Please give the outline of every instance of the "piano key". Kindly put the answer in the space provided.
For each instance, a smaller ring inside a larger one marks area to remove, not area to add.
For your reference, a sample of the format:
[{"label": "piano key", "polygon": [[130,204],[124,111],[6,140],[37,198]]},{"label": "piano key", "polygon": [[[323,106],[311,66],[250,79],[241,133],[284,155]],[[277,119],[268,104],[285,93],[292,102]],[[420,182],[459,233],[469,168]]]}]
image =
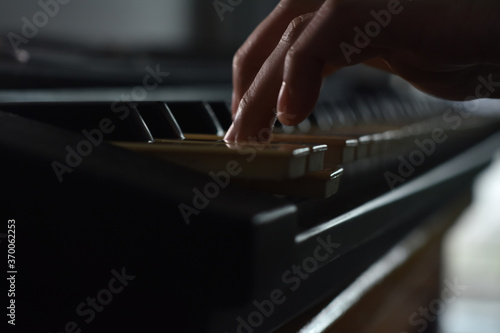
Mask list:
[{"label": "piano key", "polygon": [[224,132],[228,130],[232,123],[232,119],[231,112],[229,105],[225,102],[221,101],[222,102],[210,102],[208,103],[213,111],[219,122]]},{"label": "piano key", "polygon": [[386,155],[390,153],[390,145],[391,141],[393,138],[390,131],[385,131],[387,132],[378,133],[371,136],[374,138],[370,154],[371,157],[383,157],[388,156]]},{"label": "piano key", "polygon": [[317,127],[320,126],[320,125],[317,118],[316,111],[317,106],[315,106],[315,107],[311,113],[308,117],[308,118],[310,122],[313,127]]},{"label": "piano key", "polygon": [[277,118],[274,125],[274,132],[277,133],[284,133],[285,129],[284,130],[285,125],[283,125]]},{"label": "piano key", "polygon": [[384,155],[393,157],[395,158],[398,152],[401,152],[405,150],[406,143],[404,139],[403,134],[398,130],[394,130],[390,131],[383,132],[384,140],[384,144],[383,151]]},{"label": "piano key", "polygon": [[207,113],[212,120],[214,125],[216,129],[216,133],[214,134],[221,136],[225,135],[226,129],[225,131],[214,111],[213,110],[211,105],[207,102],[203,102],[203,105]]},{"label": "piano key", "polygon": [[[418,113],[418,108],[415,107],[415,104],[413,100],[410,100],[406,98],[402,98],[401,101],[402,108],[404,111],[405,120],[410,120],[415,119],[415,118]],[[425,114],[421,116],[425,116]]]},{"label": "piano key", "polygon": [[283,133],[287,134],[291,134],[295,132],[296,128],[297,127],[293,126],[282,125],[281,128]]},{"label": "piano key", "polygon": [[[308,157],[307,164],[307,171],[310,172],[318,171],[323,169],[324,165],[325,158],[325,154],[328,149],[328,146],[324,144],[304,144],[310,149],[310,153]],[[287,142],[282,142],[285,143]]]},{"label": "piano key", "polygon": [[151,103],[140,103],[137,107],[139,112],[143,118],[151,133],[154,138],[177,139],[185,139],[181,129],[169,108],[164,102],[153,102]]},{"label": "piano key", "polygon": [[436,114],[437,110],[435,110],[435,106],[433,106],[427,98],[417,97],[408,102],[412,103],[415,111],[415,113],[412,119],[416,119],[424,117],[428,117],[433,115]]},{"label": "piano key", "polygon": [[127,122],[128,122],[132,130],[140,142],[154,142],[154,139],[149,129],[144,120],[139,112],[136,107],[132,106],[130,109],[129,114],[127,118]]},{"label": "piano key", "polygon": [[274,194],[321,199],[330,197],[338,191],[340,180],[343,172],[342,168],[339,167],[335,168],[326,168],[322,170],[308,173],[299,178],[288,180],[277,181],[273,180],[269,181],[240,179],[234,180],[238,184],[252,189]]},{"label": "piano key", "polygon": [[[307,171],[317,171],[323,169],[325,161],[325,156],[328,151],[328,146],[325,144],[316,143],[319,141],[317,140],[311,140],[308,142],[300,142],[300,140],[287,142],[278,140],[272,140],[272,144],[277,144],[281,143],[286,144],[299,144],[307,147],[310,149],[310,153],[308,156],[307,167]],[[214,135],[196,134],[187,134],[186,139],[192,142],[196,142],[201,143],[210,144],[214,142],[221,142],[226,143],[223,141],[223,137]],[[161,142],[164,140],[157,140],[157,142]],[[281,138],[285,139],[286,135]]]},{"label": "piano key", "polygon": [[364,135],[359,137],[358,138],[358,146],[356,152],[356,160],[358,160],[369,157],[370,146],[372,141],[371,136],[372,135]]},{"label": "piano key", "polygon": [[332,115],[334,122],[333,126],[336,128],[343,127],[348,127],[353,126],[360,123],[360,122],[350,103],[344,100],[338,100],[330,104],[332,109],[330,111]]},{"label": "piano key", "polygon": [[355,156],[358,143],[358,141],[351,137],[329,136],[305,135],[273,134],[273,141],[280,142],[300,143],[304,144],[317,143],[325,144],[328,148],[325,153],[325,159],[324,163],[331,166],[335,166],[339,164],[352,162]]},{"label": "piano key", "polygon": [[273,179],[277,180],[284,179],[293,179],[304,175],[307,169],[307,158],[310,153],[310,149],[304,145],[274,143],[268,144],[249,143],[245,144],[229,144],[217,141],[209,142],[186,140],[160,140],[154,143],[112,142],[114,145],[157,157],[204,173],[217,172],[223,170],[232,171],[232,176],[239,178]]},{"label": "piano key", "polygon": [[398,131],[387,131],[371,135],[371,141],[369,151],[369,157],[377,157],[381,156],[386,157],[388,156],[397,149],[398,145],[401,141],[400,134],[399,136]]},{"label": "piano key", "polygon": [[378,123],[382,123],[386,121],[387,121],[386,115],[384,113],[380,108],[379,104],[375,97],[368,94],[365,98],[366,103],[370,108],[374,117],[374,122]]},{"label": "piano key", "polygon": [[399,121],[400,119],[399,114],[398,107],[394,102],[392,98],[390,99],[386,97],[384,97],[380,99],[380,103],[381,109],[385,116],[388,122],[392,122],[395,123]]},{"label": "piano key", "polygon": [[325,110],[326,106],[325,103],[318,103],[315,107],[310,117],[312,123],[321,130],[326,131],[330,130],[333,124],[331,116],[329,112]]},{"label": "piano key", "polygon": [[213,111],[207,103],[203,102],[172,102],[167,104],[178,123],[183,133],[198,133],[224,135],[224,131]]},{"label": "piano key", "polygon": [[307,117],[306,119],[297,125],[297,129],[301,132],[304,133],[308,133],[312,129],[312,125],[309,119]]},{"label": "piano key", "polygon": [[372,113],[370,109],[364,102],[362,99],[357,99],[353,104],[353,109],[360,121],[364,123],[373,123],[374,119],[374,115]]},{"label": "piano key", "polygon": [[276,120],[274,127],[274,132],[277,133],[283,133],[290,134],[295,132],[296,128],[296,126],[290,126],[284,125],[278,120]]}]

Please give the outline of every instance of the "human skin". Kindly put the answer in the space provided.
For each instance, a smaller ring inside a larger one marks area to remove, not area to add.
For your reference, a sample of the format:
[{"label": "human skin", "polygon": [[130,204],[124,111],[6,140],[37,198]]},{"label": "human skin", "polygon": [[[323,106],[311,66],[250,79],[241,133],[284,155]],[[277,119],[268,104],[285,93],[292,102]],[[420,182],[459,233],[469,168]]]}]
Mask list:
[{"label": "human skin", "polygon": [[[270,139],[269,133],[277,117],[284,125],[297,125],[309,115],[317,101],[323,78],[341,68],[362,63],[399,75],[420,90],[439,97],[454,100],[465,100],[471,96],[483,97],[475,93],[479,76],[490,77],[492,82],[498,82],[499,88],[484,97],[499,98],[500,94],[500,9],[500,1],[491,0],[282,0],[269,16],[259,25],[240,48],[233,59],[233,95],[232,104],[233,124],[224,139],[231,142],[265,141]],[[357,26],[363,33],[368,22],[374,21],[373,12],[378,13],[382,11],[390,14],[390,21],[369,37],[369,43],[365,43],[354,52],[346,52],[345,45],[356,46]]]}]

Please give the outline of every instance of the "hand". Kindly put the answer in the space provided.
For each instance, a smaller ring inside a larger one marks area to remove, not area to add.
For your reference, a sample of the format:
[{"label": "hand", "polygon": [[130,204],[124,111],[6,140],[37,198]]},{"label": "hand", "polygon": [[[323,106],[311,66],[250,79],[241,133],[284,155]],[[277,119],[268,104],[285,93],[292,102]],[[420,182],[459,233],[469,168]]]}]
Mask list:
[{"label": "hand", "polygon": [[[497,42],[500,28],[496,22],[500,14],[500,2],[492,0],[330,0],[282,0],[272,13],[261,23],[237,52],[233,61],[233,98],[232,102],[233,124],[224,139],[228,141],[269,141],[272,127],[277,117],[284,125],[297,125],[310,114],[317,100],[324,76],[334,72],[341,67],[364,63],[399,75],[421,90],[440,97],[459,100],[474,98],[500,96],[500,89],[490,89],[500,85],[500,49]],[[479,76],[490,82],[489,86],[478,90]]]}]

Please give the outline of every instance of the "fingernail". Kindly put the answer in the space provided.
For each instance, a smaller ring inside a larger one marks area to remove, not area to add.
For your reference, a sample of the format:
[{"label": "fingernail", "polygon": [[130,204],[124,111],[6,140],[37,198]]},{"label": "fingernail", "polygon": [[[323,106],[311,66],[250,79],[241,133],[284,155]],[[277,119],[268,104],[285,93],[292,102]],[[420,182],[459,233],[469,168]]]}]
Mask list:
[{"label": "fingernail", "polygon": [[283,81],[282,84],[279,94],[278,98],[277,109],[277,116],[281,123],[285,124],[283,125],[288,125],[288,120],[290,119],[290,115],[288,113],[288,106],[291,100],[291,98],[289,90],[287,85],[285,81]]},{"label": "fingernail", "polygon": [[232,92],[231,107],[231,112],[234,119],[234,116],[236,112],[236,106],[237,108],[236,102],[237,104],[236,99],[236,95],[235,91]]},{"label": "fingernail", "polygon": [[234,142],[235,136],[234,123],[233,123],[228,130],[225,135],[223,139],[225,141],[230,142]]}]

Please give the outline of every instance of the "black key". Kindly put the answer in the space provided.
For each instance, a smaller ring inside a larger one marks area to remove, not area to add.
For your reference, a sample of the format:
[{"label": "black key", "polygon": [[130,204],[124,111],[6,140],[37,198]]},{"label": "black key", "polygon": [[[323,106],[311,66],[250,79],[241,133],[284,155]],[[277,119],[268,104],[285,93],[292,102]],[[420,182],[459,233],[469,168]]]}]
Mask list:
[{"label": "black key", "polygon": [[274,127],[274,133],[283,134],[291,134],[295,132],[296,128],[296,126],[288,126],[284,125],[278,120],[276,120]]},{"label": "black key", "polygon": [[384,98],[380,98],[380,101],[381,109],[387,120],[391,122],[394,122],[399,120],[399,116],[400,112],[398,109],[398,105],[396,104],[392,98],[388,98],[386,97]]},{"label": "black key", "polygon": [[332,120],[330,115],[328,111],[327,112],[328,105],[324,102],[320,102],[322,103],[318,103],[310,116],[311,121],[313,124],[315,126],[322,130],[326,131],[331,129],[332,125]]},{"label": "black key", "polygon": [[225,132],[228,130],[232,123],[232,120],[231,111],[227,103],[222,101],[220,102],[210,102],[208,103],[213,111],[219,122]]},{"label": "black key", "polygon": [[381,111],[379,99],[377,97],[368,95],[367,97],[366,95],[366,104],[369,105],[370,109],[371,109],[375,119],[375,122],[379,123],[383,123],[387,121],[388,120],[386,116],[382,110]]},{"label": "black key", "polygon": [[131,107],[129,115],[126,119],[131,129],[138,141],[143,142],[154,142],[153,137],[149,129],[144,120],[139,112],[136,107]]},{"label": "black key", "polygon": [[184,136],[181,129],[167,105],[163,102],[153,102],[151,103],[147,102],[138,104],[138,109],[151,133],[153,138],[172,139],[178,139],[183,140]]},{"label": "black key", "polygon": [[223,129],[213,111],[207,103],[201,102],[172,102],[167,104],[183,133],[213,134],[222,136],[224,134]]},{"label": "black key", "polygon": [[374,116],[370,108],[362,99],[363,98],[357,98],[353,103],[353,108],[355,111],[357,116],[360,120],[361,122],[366,123],[372,123],[374,119]]},{"label": "black key", "polygon": [[349,103],[343,100],[338,100],[333,103],[330,111],[334,122],[334,127],[345,126],[354,126],[360,122],[356,114]]},{"label": "black key", "polygon": [[306,118],[306,119],[302,121],[302,122],[297,125],[297,129],[302,133],[308,133],[311,131],[312,125],[309,119],[310,118]]}]

